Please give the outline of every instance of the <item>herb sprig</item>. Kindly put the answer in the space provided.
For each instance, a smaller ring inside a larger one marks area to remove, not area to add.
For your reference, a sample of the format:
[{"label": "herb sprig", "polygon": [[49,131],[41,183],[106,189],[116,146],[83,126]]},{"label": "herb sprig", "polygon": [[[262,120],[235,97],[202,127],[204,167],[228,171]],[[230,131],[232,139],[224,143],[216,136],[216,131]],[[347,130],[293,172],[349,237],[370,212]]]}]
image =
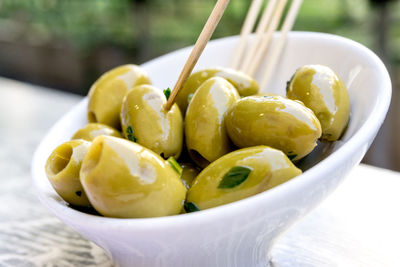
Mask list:
[{"label": "herb sprig", "polygon": [[175,160],[175,158],[171,156],[172,157],[169,157],[167,161],[174,170],[180,175],[181,175],[183,170],[182,169],[182,168],[179,163]]},{"label": "herb sprig", "polygon": [[168,100],[171,94],[171,90],[168,86],[168,88],[163,90],[163,92],[167,100]]},{"label": "herb sprig", "polygon": [[237,186],[244,182],[248,177],[252,170],[248,167],[240,166],[234,166],[236,167],[231,168],[224,176],[219,185],[218,188],[223,189],[232,188]]},{"label": "herb sprig", "polygon": [[136,142],[137,140],[135,136],[133,131],[132,126],[128,126],[126,130],[127,134],[127,138],[131,141]]},{"label": "herb sprig", "polygon": [[196,211],[200,211],[200,207],[199,209],[198,207],[195,203],[191,202],[185,202],[184,204],[184,208],[187,213],[196,212]]}]

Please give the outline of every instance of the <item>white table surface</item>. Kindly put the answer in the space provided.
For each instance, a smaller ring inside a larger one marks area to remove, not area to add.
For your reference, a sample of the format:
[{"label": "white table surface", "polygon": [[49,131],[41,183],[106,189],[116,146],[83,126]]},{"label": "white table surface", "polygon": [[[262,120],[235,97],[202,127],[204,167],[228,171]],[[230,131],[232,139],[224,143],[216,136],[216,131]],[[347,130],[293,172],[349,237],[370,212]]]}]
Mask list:
[{"label": "white table surface", "polygon": [[[57,119],[81,99],[77,96],[0,78],[0,236],[0,267],[5,266],[112,266],[112,262],[100,248],[82,237],[70,228],[62,223],[41,205],[34,195],[30,175],[30,162],[34,151],[43,135]],[[273,260],[272,265],[277,267],[308,266],[400,266],[400,174],[395,172],[360,164],[353,170],[341,186],[318,207],[281,237],[273,249]]]}]

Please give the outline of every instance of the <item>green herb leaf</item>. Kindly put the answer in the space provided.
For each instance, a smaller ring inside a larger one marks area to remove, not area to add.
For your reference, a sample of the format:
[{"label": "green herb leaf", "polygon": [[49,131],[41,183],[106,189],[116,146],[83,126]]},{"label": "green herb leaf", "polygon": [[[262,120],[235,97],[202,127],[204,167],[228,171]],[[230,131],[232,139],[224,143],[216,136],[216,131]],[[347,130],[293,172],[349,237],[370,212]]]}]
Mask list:
[{"label": "green herb leaf", "polygon": [[171,90],[168,86],[168,88],[163,90],[163,92],[167,100],[169,99],[171,92]]},{"label": "green herb leaf", "polygon": [[182,174],[182,168],[179,164],[175,159],[174,157],[169,157],[167,161],[174,170],[180,175]]},{"label": "green herb leaf", "polygon": [[194,94],[192,93],[191,92],[188,96],[187,101],[188,105],[190,103],[192,99]]},{"label": "green herb leaf", "polygon": [[218,188],[232,188],[237,186],[244,182],[248,177],[252,170],[250,168],[242,166],[236,166],[232,168],[231,168],[224,176],[219,185]]},{"label": "green herb leaf", "polygon": [[192,202],[185,202],[184,204],[184,208],[187,213],[196,212],[196,211],[200,211],[200,210],[197,206],[197,205]]},{"label": "green herb leaf", "polygon": [[291,160],[292,160],[297,157],[297,154],[290,154],[292,155],[287,155],[287,157]]},{"label": "green herb leaf", "polygon": [[128,126],[126,130],[127,134],[127,138],[131,141],[136,142],[137,140],[135,136],[134,137],[134,133],[132,127],[133,126]]},{"label": "green herb leaf", "polygon": [[76,191],[75,194],[80,197],[82,195],[82,191]]}]

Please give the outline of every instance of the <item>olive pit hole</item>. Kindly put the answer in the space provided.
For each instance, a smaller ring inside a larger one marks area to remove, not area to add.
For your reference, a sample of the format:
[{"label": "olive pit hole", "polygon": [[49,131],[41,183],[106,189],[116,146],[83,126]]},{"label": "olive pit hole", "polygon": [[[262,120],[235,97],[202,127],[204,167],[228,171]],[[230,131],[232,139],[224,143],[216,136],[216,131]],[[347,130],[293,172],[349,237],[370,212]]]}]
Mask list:
[{"label": "olive pit hole", "polygon": [[51,170],[55,175],[61,172],[67,166],[69,162],[73,152],[73,148],[69,145],[68,144],[64,144],[57,148],[54,155],[53,159],[51,162],[50,166]]}]

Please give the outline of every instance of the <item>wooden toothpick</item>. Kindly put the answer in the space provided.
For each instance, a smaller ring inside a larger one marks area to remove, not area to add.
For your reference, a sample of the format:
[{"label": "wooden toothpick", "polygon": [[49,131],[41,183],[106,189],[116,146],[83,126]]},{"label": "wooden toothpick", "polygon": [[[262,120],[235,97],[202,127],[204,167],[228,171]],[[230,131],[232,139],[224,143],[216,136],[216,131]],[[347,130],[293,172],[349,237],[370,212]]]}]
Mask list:
[{"label": "wooden toothpick", "polygon": [[301,7],[303,0],[293,0],[292,4],[289,10],[282,27],[280,35],[277,41],[275,46],[272,50],[265,69],[263,72],[263,78],[261,82],[261,86],[262,90],[266,90],[266,89],[277,64],[277,62],[284,47],[286,42],[288,32],[292,29],[298,13]]},{"label": "wooden toothpick", "polygon": [[236,69],[240,68],[239,67],[240,61],[242,57],[243,52],[244,52],[248,37],[251,33],[254,27],[259,11],[260,11],[263,0],[253,0],[251,4],[243,25],[241,31],[240,36],[239,43],[234,51],[233,56],[233,58],[231,64],[231,68]]},{"label": "wooden toothpick", "polygon": [[190,55],[183,68],[177,81],[165,106],[166,110],[169,110],[173,104],[176,97],[183,84],[191,73],[193,69],[204,49],[211,37],[223,14],[230,0],[218,0],[214,8],[201,32],[192,50]]}]

